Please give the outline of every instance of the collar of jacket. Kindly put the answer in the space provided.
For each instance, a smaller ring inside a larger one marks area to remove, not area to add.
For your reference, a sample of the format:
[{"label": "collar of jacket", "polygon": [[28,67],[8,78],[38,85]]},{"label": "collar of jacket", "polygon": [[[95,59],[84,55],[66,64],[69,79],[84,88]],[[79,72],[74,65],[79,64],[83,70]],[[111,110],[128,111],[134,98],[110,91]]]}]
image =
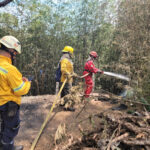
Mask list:
[{"label": "collar of jacket", "polygon": [[70,58],[69,54],[63,54],[61,58],[64,59],[65,58],[70,59]]},{"label": "collar of jacket", "polygon": [[70,58],[69,54],[63,54],[60,60],[61,62],[61,60],[66,58],[72,63],[73,63],[71,58]]},{"label": "collar of jacket", "polygon": [[89,56],[87,60],[85,61],[93,61],[93,59]]},{"label": "collar of jacket", "polygon": [[1,59],[9,63],[9,64],[13,64],[12,63],[11,59],[5,56],[1,55],[0,54],[0,59]]}]

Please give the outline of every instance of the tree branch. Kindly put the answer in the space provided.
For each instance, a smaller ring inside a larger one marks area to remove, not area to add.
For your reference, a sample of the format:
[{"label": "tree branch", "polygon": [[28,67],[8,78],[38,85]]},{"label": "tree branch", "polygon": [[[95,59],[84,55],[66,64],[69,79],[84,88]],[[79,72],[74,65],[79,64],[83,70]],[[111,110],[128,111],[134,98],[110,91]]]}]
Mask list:
[{"label": "tree branch", "polygon": [[4,7],[5,6],[9,3],[13,1],[14,0],[5,0],[1,2],[0,3],[0,7]]}]

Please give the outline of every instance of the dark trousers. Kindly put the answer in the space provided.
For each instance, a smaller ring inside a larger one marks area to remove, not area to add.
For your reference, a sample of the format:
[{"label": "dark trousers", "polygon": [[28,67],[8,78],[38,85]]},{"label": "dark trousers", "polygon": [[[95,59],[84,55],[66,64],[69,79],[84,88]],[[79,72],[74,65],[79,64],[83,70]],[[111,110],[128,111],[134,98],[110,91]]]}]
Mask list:
[{"label": "dark trousers", "polygon": [[[0,107],[1,123],[0,139],[3,145],[3,150],[11,150],[13,146],[14,140],[14,138],[18,133],[20,125],[20,119],[19,115],[20,117],[19,111],[20,106],[13,102],[9,102],[1,106]],[[14,105],[9,105],[11,103]]]},{"label": "dark trousers", "polygon": [[[69,94],[69,85],[70,84],[66,83],[61,93],[61,98],[68,94]],[[61,81],[60,85],[60,89],[63,83]]]}]

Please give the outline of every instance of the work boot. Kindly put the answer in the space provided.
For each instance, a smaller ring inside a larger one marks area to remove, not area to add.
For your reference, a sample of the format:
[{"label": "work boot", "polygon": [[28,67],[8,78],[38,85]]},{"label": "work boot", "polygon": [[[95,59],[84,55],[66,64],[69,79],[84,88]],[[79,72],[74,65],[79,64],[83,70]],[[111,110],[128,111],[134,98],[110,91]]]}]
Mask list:
[{"label": "work boot", "polygon": [[114,107],[113,106],[112,110],[118,110],[118,111],[122,110],[126,110],[128,108],[127,105],[123,104],[118,105],[120,106]]},{"label": "work boot", "polygon": [[0,150],[3,150],[3,145],[0,145]]},{"label": "work boot", "polygon": [[[0,139],[0,148],[4,145],[2,143]],[[0,149],[0,150],[1,150],[2,149]]]},{"label": "work boot", "polygon": [[23,150],[23,146],[21,145],[19,146],[14,146],[12,150]]},{"label": "work boot", "polygon": [[3,145],[0,139],[0,150],[3,150]]},{"label": "work boot", "polygon": [[[6,144],[3,143],[2,150],[23,150],[23,146],[14,146],[14,144],[8,144],[4,143]],[[0,148],[0,150],[1,150],[1,149]]]},{"label": "work boot", "polygon": [[74,112],[75,110],[75,108],[71,108],[73,107],[69,108],[64,108],[65,111],[70,111]]}]

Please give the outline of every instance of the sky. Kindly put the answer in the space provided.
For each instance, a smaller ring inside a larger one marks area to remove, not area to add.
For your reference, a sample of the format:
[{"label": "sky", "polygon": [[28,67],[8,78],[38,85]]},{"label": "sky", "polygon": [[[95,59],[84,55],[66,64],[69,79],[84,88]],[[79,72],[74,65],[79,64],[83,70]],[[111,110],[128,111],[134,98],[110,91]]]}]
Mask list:
[{"label": "sky", "polygon": [[12,2],[8,4],[4,7],[1,7],[0,10],[0,12],[8,12],[12,14],[13,14],[17,11],[16,10],[15,6],[13,2]]}]

